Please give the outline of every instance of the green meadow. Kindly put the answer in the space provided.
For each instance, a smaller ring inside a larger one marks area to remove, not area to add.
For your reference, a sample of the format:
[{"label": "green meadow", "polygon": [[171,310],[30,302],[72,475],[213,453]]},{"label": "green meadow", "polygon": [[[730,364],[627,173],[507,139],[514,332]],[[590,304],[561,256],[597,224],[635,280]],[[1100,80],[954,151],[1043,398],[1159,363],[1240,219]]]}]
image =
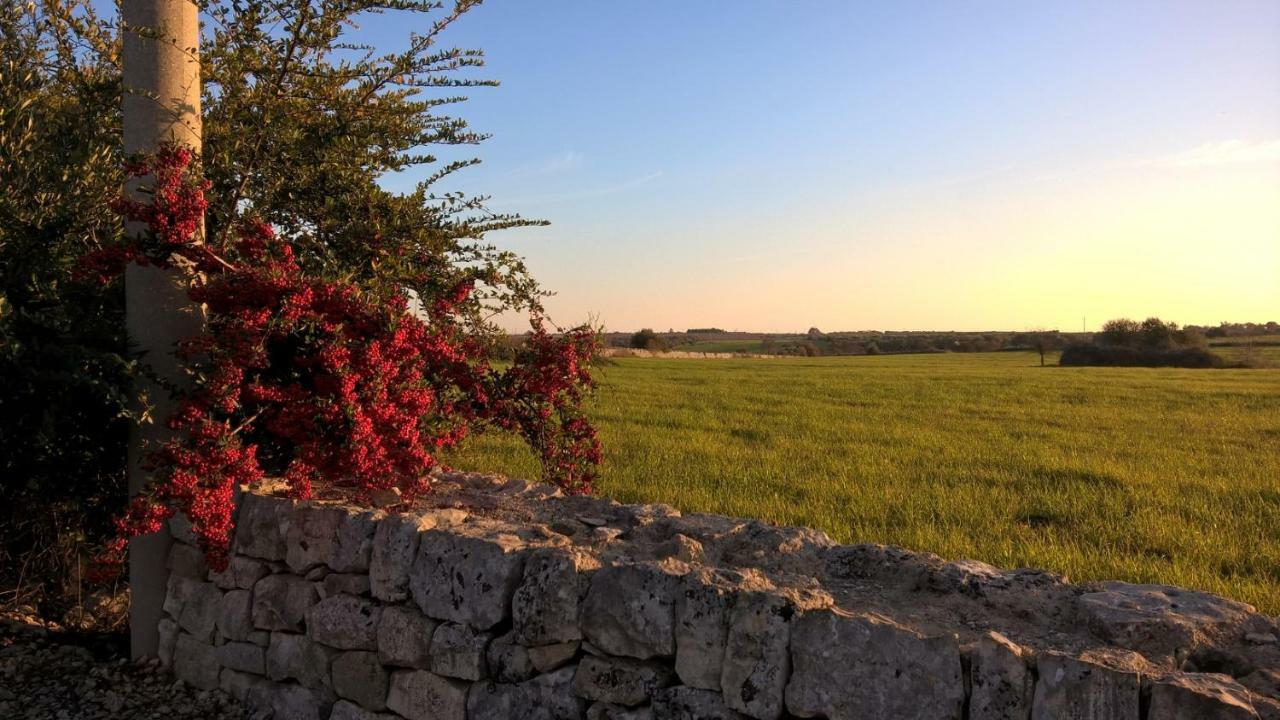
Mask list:
[{"label": "green meadow", "polygon": [[[1112,578],[1183,585],[1233,596],[1280,614],[1280,370],[1204,370],[1041,367],[1030,352],[732,360],[616,359],[598,368],[599,390],[589,407],[607,453],[599,491],[626,502],[667,502],[687,511],[706,511],[821,527],[839,541],[887,543],[1005,566],[1049,568],[1077,580]],[[458,467],[537,477],[537,463],[516,441],[484,435],[450,460]]]}]

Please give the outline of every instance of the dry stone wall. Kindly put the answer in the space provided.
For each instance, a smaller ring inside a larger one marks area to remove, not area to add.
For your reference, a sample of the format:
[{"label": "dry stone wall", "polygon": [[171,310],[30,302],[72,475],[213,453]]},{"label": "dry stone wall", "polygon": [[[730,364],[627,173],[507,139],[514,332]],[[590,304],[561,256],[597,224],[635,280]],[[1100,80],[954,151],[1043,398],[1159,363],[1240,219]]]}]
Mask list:
[{"label": "dry stone wall", "polygon": [[223,572],[209,573],[180,518],[174,522],[169,585],[160,627],[162,660],[181,680],[203,689],[222,688],[264,718],[320,720],[776,720],[780,718],[982,720],[1010,719],[1149,720],[1280,719],[1280,651],[1278,622],[1241,603],[1176,588],[1111,583],[1081,586],[1039,571],[1009,571],[876,545],[840,546],[816,531],[708,515],[683,515],[664,505],[628,506],[594,498],[564,498],[547,486],[485,476],[453,475],[441,478],[429,506],[392,512],[284,499],[261,487],[240,495],[231,562]]}]

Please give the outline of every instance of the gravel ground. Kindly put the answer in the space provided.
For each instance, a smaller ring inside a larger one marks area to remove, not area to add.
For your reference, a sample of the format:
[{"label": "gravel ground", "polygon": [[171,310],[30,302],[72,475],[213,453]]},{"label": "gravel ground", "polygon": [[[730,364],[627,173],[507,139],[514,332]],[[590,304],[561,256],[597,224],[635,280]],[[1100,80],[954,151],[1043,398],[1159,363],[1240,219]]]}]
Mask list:
[{"label": "gravel ground", "polygon": [[202,691],[187,686],[162,672],[157,661],[131,663],[123,651],[123,642],[118,638],[106,638],[51,632],[25,619],[0,618],[0,715],[1,719],[60,720],[182,720],[186,719],[241,720],[247,716],[234,700],[220,691]]}]

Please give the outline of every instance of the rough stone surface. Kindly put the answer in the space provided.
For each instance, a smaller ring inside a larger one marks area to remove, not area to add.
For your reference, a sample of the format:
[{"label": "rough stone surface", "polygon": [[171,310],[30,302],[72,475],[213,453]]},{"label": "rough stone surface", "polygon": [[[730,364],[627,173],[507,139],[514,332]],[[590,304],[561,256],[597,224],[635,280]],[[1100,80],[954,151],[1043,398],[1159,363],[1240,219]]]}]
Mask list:
[{"label": "rough stone surface", "polygon": [[527,546],[516,534],[501,527],[484,527],[471,536],[440,530],[430,530],[421,534],[418,553],[411,574],[410,584],[412,596],[424,613],[430,617],[464,623],[479,629],[487,630],[510,618],[510,600],[521,577],[523,566],[522,550]]},{"label": "rough stone surface", "polygon": [[579,663],[573,682],[573,693],[585,699],[628,706],[635,706],[648,702],[659,689],[670,685],[673,675],[672,671],[663,664],[629,659],[587,656]]},{"label": "rough stone surface", "polygon": [[660,690],[653,699],[653,720],[742,720],[746,717],[726,706],[719,692],[683,686]]},{"label": "rough stone surface", "polygon": [[395,666],[425,669],[430,667],[430,651],[432,638],[438,626],[437,622],[426,617],[414,608],[391,606],[383,608],[379,621],[377,632],[377,645],[379,657],[384,664]]},{"label": "rough stone surface", "polygon": [[739,595],[732,609],[721,678],[721,690],[729,707],[761,720],[774,720],[782,715],[784,707],[784,694],[791,666],[789,650],[790,621],[796,609],[787,597],[768,591],[750,591]]},{"label": "rough stone surface", "polygon": [[286,542],[286,562],[294,573],[303,573],[322,565],[335,572],[368,572],[378,511],[354,511],[348,508],[306,503],[300,503],[291,513]]},{"label": "rough stone surface", "polygon": [[516,683],[532,678],[539,670],[535,667],[528,648],[515,643],[513,633],[508,633],[494,639],[489,645],[486,655],[490,675],[499,683]]},{"label": "rough stone surface", "polygon": [[175,541],[170,547],[170,551],[166,563],[166,567],[169,571],[171,576],[183,577],[203,580],[208,571],[203,552],[195,547]]},{"label": "rough stone surface", "polygon": [[1022,648],[998,633],[988,632],[975,641],[965,646],[962,651],[969,664],[970,689],[969,720],[1025,720],[1030,711],[1034,681]]},{"label": "rough stone surface", "polygon": [[389,681],[389,674],[379,661],[376,653],[364,651],[343,652],[334,658],[330,668],[333,690],[339,697],[356,702],[363,708],[373,711],[385,710]]},{"label": "rough stone surface", "polygon": [[293,679],[305,686],[315,688],[327,687],[330,683],[330,662],[337,651],[321,646],[304,635],[277,632],[272,633],[266,656],[266,669],[268,677],[277,681]]},{"label": "rough stone surface", "polygon": [[679,578],[658,565],[645,563],[622,565],[601,569],[594,574],[583,607],[581,623],[584,635],[592,644],[608,654],[644,659],[675,655],[674,609]]},{"label": "rough stone surface", "polygon": [[248,641],[255,632],[255,628],[252,619],[252,596],[250,592],[245,590],[232,590],[222,595],[216,626],[221,637],[228,640],[239,641]]},{"label": "rough stone surface", "polygon": [[409,598],[409,575],[418,549],[420,533],[428,526],[421,517],[405,514],[391,516],[377,526],[374,536],[369,574],[371,592],[374,597],[386,602],[399,602]]},{"label": "rough stone surface", "polygon": [[1240,632],[1244,622],[1255,610],[1252,606],[1207,593],[1160,585],[1140,585],[1118,582],[1102,583],[1102,591],[1080,596],[1079,604],[1090,629],[1103,640],[1121,647],[1160,656],[1173,656],[1191,649],[1214,634],[1232,629]]},{"label": "rough stone surface", "polygon": [[430,669],[438,675],[468,680],[480,680],[488,675],[486,651],[493,636],[456,623],[446,623],[439,626],[432,637]]},{"label": "rough stone surface", "polygon": [[831,720],[854,720],[867,717],[884,718],[928,717],[938,720],[959,720],[965,695],[958,644],[953,637],[926,637],[876,617],[847,615],[834,610],[824,609],[805,612],[794,622],[792,630],[792,676],[786,687],[786,708],[800,717],[822,716]]},{"label": "rough stone surface", "polygon": [[167,617],[161,619],[158,625],[158,658],[162,666],[168,668],[172,667],[173,654],[175,649],[179,629],[176,622]]},{"label": "rough stone surface", "polygon": [[214,647],[186,633],[180,633],[177,638],[173,658],[173,671],[175,676],[192,686],[206,690],[218,688],[220,667]]},{"label": "rough stone surface", "polygon": [[235,671],[225,667],[220,674],[219,686],[221,690],[240,702],[245,702],[251,692],[257,692],[261,694],[268,691],[266,687],[271,683],[259,675]]},{"label": "rough stone surface", "polygon": [[305,617],[308,635],[315,641],[331,647],[350,650],[377,650],[377,630],[382,608],[370,601],[353,595],[337,595],[320,601],[308,610]]},{"label": "rough stone surface", "polygon": [[170,576],[168,590],[163,607],[164,611],[176,620],[179,627],[200,641],[208,643],[213,641],[221,605],[222,593],[213,583],[203,582],[178,576]]},{"label": "rough stone surface", "polygon": [[320,599],[315,584],[298,577],[284,574],[266,576],[255,584],[253,592],[252,613],[254,627],[264,630],[279,630],[297,632],[302,630],[307,611]]},{"label": "rough stone surface", "polygon": [[388,708],[409,720],[466,720],[468,684],[460,681],[442,677],[426,671],[416,670],[405,670],[392,673],[389,692],[386,704]]},{"label": "rough stone surface", "polygon": [[237,671],[261,675],[265,674],[265,652],[263,648],[255,644],[243,642],[228,642],[216,647],[216,657],[221,666]]},{"label": "rough stone surface", "polygon": [[536,672],[541,673],[550,672],[567,664],[575,658],[581,646],[581,641],[574,641],[549,645],[531,647],[527,649],[527,654]]},{"label": "rough stone surface", "polygon": [[342,594],[363,596],[370,594],[370,580],[368,575],[352,573],[332,573],[324,577],[322,584],[322,594],[326,597]]},{"label": "rough stone surface", "polygon": [[398,720],[398,716],[390,713],[381,713],[368,710],[346,700],[340,700],[334,704],[329,720]]},{"label": "rough stone surface", "polygon": [[676,607],[675,639],[676,643],[675,668],[682,682],[687,686],[720,691],[722,667],[734,594],[735,581],[741,579],[739,574],[707,568],[699,568],[684,576]]},{"label": "rough stone surface", "polygon": [[583,639],[578,621],[582,599],[589,585],[590,573],[600,566],[598,561],[584,550],[576,548],[543,548],[529,553],[525,563],[521,584],[514,593],[512,605],[514,632],[519,643],[531,646],[568,642]]},{"label": "rough stone surface", "polygon": [[1139,720],[1140,677],[1137,673],[1109,668],[1099,664],[1056,652],[1044,652],[1037,655],[1038,680],[1035,689],[1032,713],[1032,720]]},{"label": "rough stone surface", "polygon": [[1189,673],[1155,680],[1151,686],[1149,718],[1153,720],[1256,720],[1259,716],[1245,688],[1228,676],[1219,674]]},{"label": "rough stone surface", "polygon": [[270,695],[270,705],[274,720],[325,720],[329,717],[334,701],[332,694],[322,689],[305,687],[294,685],[284,685],[272,688]]},{"label": "rough stone surface", "polygon": [[251,590],[257,581],[271,573],[271,567],[265,562],[242,556],[235,555],[229,559],[227,568],[220,572],[209,572],[209,578],[220,588],[226,590],[238,589]]},{"label": "rough stone surface", "polygon": [[582,720],[586,707],[586,701],[572,695],[572,683],[576,668],[566,667],[555,672],[538,676],[530,680],[516,684],[484,682],[473,685],[468,698],[468,717],[472,720]]},{"label": "rough stone surface", "polygon": [[280,561],[285,559],[286,550],[285,539],[288,532],[293,501],[251,493],[247,493],[242,499],[237,515],[233,546],[236,554],[272,561]]},{"label": "rough stone surface", "polygon": [[648,706],[638,707],[630,707],[608,703],[597,702],[589,706],[586,715],[586,720],[654,720],[654,709]]}]

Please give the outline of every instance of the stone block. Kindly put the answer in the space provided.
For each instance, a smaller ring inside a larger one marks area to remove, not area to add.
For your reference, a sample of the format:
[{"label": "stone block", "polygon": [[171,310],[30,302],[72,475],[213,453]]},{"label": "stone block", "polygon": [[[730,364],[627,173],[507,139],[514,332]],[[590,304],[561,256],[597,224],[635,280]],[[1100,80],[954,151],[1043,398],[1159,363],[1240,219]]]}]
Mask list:
[{"label": "stone block", "polygon": [[201,642],[209,643],[213,641],[222,599],[222,592],[212,583],[171,575],[168,582],[168,588],[163,609],[175,619],[179,627],[192,635]]},{"label": "stone block", "polygon": [[830,609],[808,610],[792,623],[791,639],[792,675],[786,687],[786,708],[800,717],[820,716],[832,720],[930,718],[936,720],[960,720],[965,694],[957,639],[950,636],[927,637],[874,616],[852,616]]},{"label": "stone block", "polygon": [[1258,720],[1258,715],[1247,689],[1227,675],[1204,673],[1181,673],[1157,679],[1151,683],[1150,692],[1149,720]]},{"label": "stone block", "polygon": [[332,573],[325,576],[322,583],[322,594],[327,597],[343,594],[361,596],[366,596],[370,594],[370,580],[368,574],[340,573]]},{"label": "stone block", "polygon": [[1038,677],[1034,693],[1032,712],[1032,720],[1139,720],[1140,679],[1138,674],[1106,667],[1102,665],[1053,651],[1044,651],[1037,654],[1036,662]]},{"label": "stone block", "polygon": [[370,591],[374,597],[387,602],[399,602],[409,598],[409,577],[419,545],[419,535],[427,527],[420,516],[408,514],[390,516],[378,524],[374,535],[369,573]]},{"label": "stone block", "polygon": [[377,648],[381,662],[388,665],[424,669],[429,668],[431,640],[438,626],[437,622],[426,617],[416,610],[408,607],[390,606],[383,608],[377,630]]},{"label": "stone block", "polygon": [[266,655],[266,675],[276,681],[292,679],[309,688],[321,688],[330,686],[330,664],[337,651],[324,647],[314,642],[307,636],[298,634],[274,632],[271,636]]},{"label": "stone block", "polygon": [[1242,635],[1245,622],[1255,611],[1252,606],[1208,593],[1167,586],[1106,582],[1100,591],[1079,596],[1079,608],[1092,632],[1106,642],[1155,657],[1179,659],[1203,640],[1224,631]]},{"label": "stone block", "polygon": [[583,606],[581,623],[584,637],[607,654],[645,659],[670,656],[675,654],[674,610],[679,578],[657,564],[630,564],[604,568],[594,574]]},{"label": "stone block", "polygon": [[430,648],[430,670],[439,675],[473,681],[485,678],[488,674],[486,650],[493,637],[490,633],[480,632],[456,623],[444,623],[437,628],[433,636]]},{"label": "stone block", "polygon": [[569,663],[576,657],[581,645],[581,641],[574,641],[527,648],[527,654],[537,673],[545,673],[553,671]]},{"label": "stone block", "polygon": [[790,620],[795,613],[795,607],[789,599],[779,594],[767,591],[748,591],[738,595],[731,613],[721,677],[721,690],[729,707],[761,720],[773,720],[782,716],[784,705],[784,692],[790,671],[790,657],[788,651],[790,636]]},{"label": "stone block", "polygon": [[350,650],[377,650],[377,630],[382,608],[370,600],[350,595],[337,595],[322,600],[309,608],[306,614],[307,633],[315,641],[334,648]]},{"label": "stone block", "polygon": [[158,657],[163,668],[172,668],[173,655],[176,645],[179,629],[176,622],[169,618],[162,618],[158,624]]},{"label": "stone block", "polygon": [[745,720],[745,716],[727,707],[720,692],[684,686],[678,686],[659,691],[654,698],[652,708],[653,720]]},{"label": "stone block", "polygon": [[573,695],[571,686],[577,668],[567,667],[548,674],[540,675],[527,681],[515,684],[484,682],[474,684],[468,697],[468,720],[582,720],[586,707],[586,701]]},{"label": "stone block", "polygon": [[252,595],[250,591],[244,590],[231,590],[222,595],[219,611],[216,624],[218,632],[223,639],[237,641],[249,641],[255,632],[252,616]]},{"label": "stone block", "polygon": [[334,658],[331,665],[332,688],[338,696],[355,702],[367,710],[380,711],[386,708],[389,680],[389,674],[379,661],[376,653],[364,651],[343,652]]},{"label": "stone block", "polygon": [[254,627],[264,630],[277,630],[301,632],[307,611],[320,600],[315,584],[298,577],[286,574],[277,574],[264,577],[255,584],[253,592],[252,613]]},{"label": "stone block", "polygon": [[1022,648],[998,633],[990,631],[962,648],[962,655],[968,659],[970,686],[969,720],[1024,720],[1029,716],[1034,685],[1034,680]]},{"label": "stone block", "polygon": [[271,683],[261,676],[237,671],[225,667],[221,672],[219,678],[219,686],[221,690],[239,702],[245,703],[251,692],[264,693]]},{"label": "stone block", "polygon": [[654,709],[648,706],[638,707],[630,707],[608,703],[597,702],[589,706],[586,715],[586,720],[654,720]]},{"label": "stone block", "polygon": [[486,655],[490,676],[500,683],[517,683],[533,677],[538,671],[534,665],[527,648],[514,642],[514,635],[509,632],[494,639],[489,645]]},{"label": "stone block", "polygon": [[249,493],[244,495],[238,511],[233,540],[234,553],[271,561],[285,560],[286,552],[285,540],[289,529],[291,511],[295,503],[291,500]]},{"label": "stone block", "polygon": [[269,694],[273,720],[328,720],[336,698],[325,688],[312,688],[295,685],[281,685],[271,688]]},{"label": "stone block", "polygon": [[368,571],[373,547],[373,537],[378,520],[382,515],[381,511],[358,511],[352,508],[301,502],[292,511],[286,539],[286,561],[292,572],[303,574],[319,566],[323,566],[334,572],[351,573]]},{"label": "stone block", "polygon": [[431,530],[421,533],[418,553],[411,573],[410,587],[413,598],[427,616],[462,623],[486,631],[511,617],[511,598],[521,578],[525,542],[513,532],[504,532],[502,528],[476,528],[475,535],[462,535],[455,531]]},{"label": "stone block", "polygon": [[520,585],[515,592],[512,603],[513,625],[517,641],[527,646],[546,645],[582,639],[579,617],[582,600],[589,586],[590,574],[599,567],[598,560],[581,548],[543,548],[530,552],[526,560]]},{"label": "stone block", "polygon": [[191,686],[205,690],[216,689],[219,684],[219,674],[221,669],[214,646],[201,641],[187,633],[179,633],[176,640],[172,666],[174,675]]},{"label": "stone block", "polygon": [[722,665],[727,639],[730,615],[735,595],[735,574],[700,567],[684,576],[676,603],[675,638],[676,646],[675,669],[684,685],[720,692]]},{"label": "stone block", "polygon": [[409,720],[467,720],[467,708],[468,683],[439,676],[427,671],[417,670],[403,670],[392,673],[386,705],[389,709]]},{"label": "stone block", "polygon": [[252,643],[240,642],[228,642],[216,647],[216,655],[219,662],[222,666],[236,671],[261,675],[265,674],[265,649]]},{"label": "stone block", "polygon": [[346,700],[338,700],[333,707],[329,720],[399,720],[399,716],[389,713],[382,713],[370,711]]},{"label": "stone block", "polygon": [[263,561],[241,556],[232,556],[228,561],[227,567],[222,572],[214,571],[209,573],[209,580],[213,582],[220,588],[226,590],[238,589],[251,590],[258,580],[271,573],[270,565]]},{"label": "stone block", "polygon": [[588,655],[578,664],[573,683],[574,695],[590,700],[633,707],[649,702],[659,689],[671,684],[673,673],[668,667],[660,663],[623,658],[608,658]]},{"label": "stone block", "polygon": [[166,560],[166,567],[172,576],[183,577],[201,581],[205,580],[208,570],[204,554],[201,550],[191,545],[175,542],[170,547],[168,556]]}]

